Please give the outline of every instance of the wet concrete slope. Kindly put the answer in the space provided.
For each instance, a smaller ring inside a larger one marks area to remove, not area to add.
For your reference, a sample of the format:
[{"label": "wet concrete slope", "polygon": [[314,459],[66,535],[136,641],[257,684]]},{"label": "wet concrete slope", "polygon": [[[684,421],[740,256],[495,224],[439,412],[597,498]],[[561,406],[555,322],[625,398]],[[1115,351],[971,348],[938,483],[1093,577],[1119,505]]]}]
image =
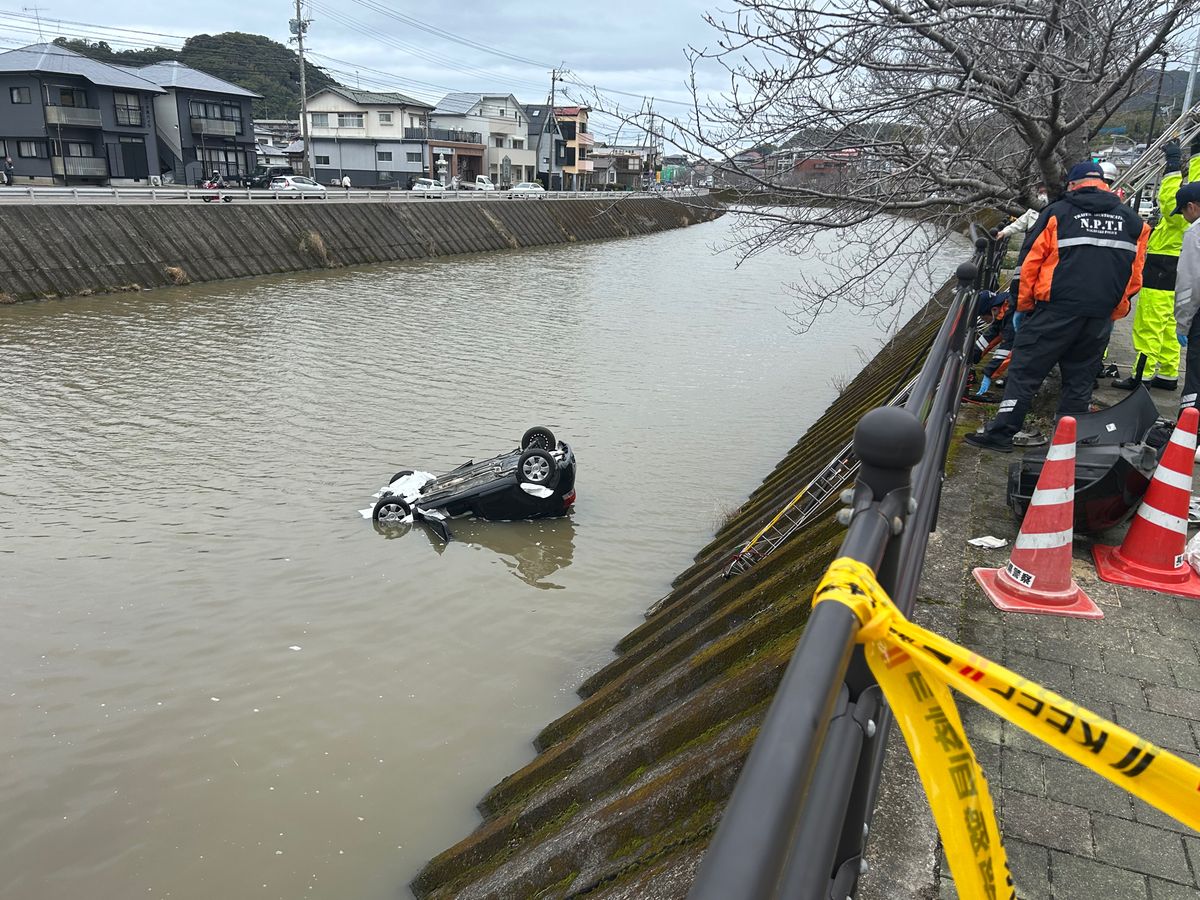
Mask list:
[{"label": "wet concrete slope", "polygon": [[683,898],[807,618],[816,581],[837,550],[844,532],[829,510],[753,570],[725,581],[720,575],[726,562],[844,446],[862,412],[887,401],[917,370],[944,315],[945,290],[891,341],[808,431],[674,583],[673,591],[655,605],[647,620],[619,643],[615,659],[580,686],[581,704],[544,729],[536,738],[537,758],[490,790],[479,806],[485,820],[473,834],[432,860],[412,883],[420,898],[495,898],[538,897]]},{"label": "wet concrete slope", "polygon": [[689,197],[685,203],[662,198],[633,197],[617,200],[578,199],[496,202],[450,200],[395,203],[297,203],[94,206],[0,206],[0,300],[10,301],[144,288],[265,274],[639,235],[690,225],[720,216],[724,207],[704,197]]}]

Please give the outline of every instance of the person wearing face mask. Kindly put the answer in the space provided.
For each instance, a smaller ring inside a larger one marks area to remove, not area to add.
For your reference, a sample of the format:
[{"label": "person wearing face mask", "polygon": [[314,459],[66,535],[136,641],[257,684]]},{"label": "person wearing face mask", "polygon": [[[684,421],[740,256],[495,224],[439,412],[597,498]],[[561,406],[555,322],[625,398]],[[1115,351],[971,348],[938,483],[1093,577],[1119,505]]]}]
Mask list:
[{"label": "person wearing face mask", "polygon": [[[1142,287],[1135,307],[1132,340],[1137,359],[1129,378],[1113,381],[1112,386],[1132,391],[1144,383],[1151,388],[1173,391],[1177,389],[1181,347],[1176,337],[1176,324],[1174,312],[1177,268],[1187,222],[1177,208],[1176,197],[1183,183],[1180,143],[1176,140],[1164,144],[1165,172],[1159,190],[1158,197],[1162,218],[1154,228],[1149,240]],[[1189,146],[1188,182],[1200,181],[1200,135]]]}]

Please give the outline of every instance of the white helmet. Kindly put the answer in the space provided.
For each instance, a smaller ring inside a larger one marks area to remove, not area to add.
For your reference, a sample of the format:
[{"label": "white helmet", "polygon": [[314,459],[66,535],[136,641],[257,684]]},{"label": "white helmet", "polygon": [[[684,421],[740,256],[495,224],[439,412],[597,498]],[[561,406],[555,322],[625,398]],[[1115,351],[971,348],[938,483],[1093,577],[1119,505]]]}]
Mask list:
[{"label": "white helmet", "polygon": [[1110,184],[1114,183],[1118,177],[1118,170],[1114,163],[1107,161],[1099,163],[1103,175],[1103,179]]}]

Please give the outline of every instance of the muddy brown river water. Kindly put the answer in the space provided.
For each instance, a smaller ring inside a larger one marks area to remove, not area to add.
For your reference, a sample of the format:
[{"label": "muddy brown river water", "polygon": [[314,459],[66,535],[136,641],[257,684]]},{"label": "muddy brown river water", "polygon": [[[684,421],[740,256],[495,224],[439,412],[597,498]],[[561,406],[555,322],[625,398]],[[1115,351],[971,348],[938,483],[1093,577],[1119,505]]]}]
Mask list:
[{"label": "muddy brown river water", "polygon": [[[789,330],[783,284],[820,270],[821,262],[766,254],[735,270],[733,257],[711,252],[730,233],[727,219],[644,238],[0,308],[0,603],[5,676],[0,705],[0,898],[395,898],[423,862],[475,827],[474,805],[491,785],[532,758],[532,735],[574,704],[577,683],[610,659],[612,647],[795,441],[882,338],[875,323],[842,310],[803,336]],[[404,466],[438,471],[510,448],[529,425],[546,424],[577,451],[578,505],[570,518],[539,523],[456,523],[458,540],[442,548],[420,530],[382,537],[357,512],[386,478]]]}]

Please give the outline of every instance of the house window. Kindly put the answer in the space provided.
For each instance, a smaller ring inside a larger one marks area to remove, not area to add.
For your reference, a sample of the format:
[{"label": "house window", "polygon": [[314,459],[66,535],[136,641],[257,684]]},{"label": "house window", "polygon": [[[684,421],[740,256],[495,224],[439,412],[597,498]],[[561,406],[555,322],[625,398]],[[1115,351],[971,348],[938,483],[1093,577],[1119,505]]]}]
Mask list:
[{"label": "house window", "polygon": [[17,141],[18,156],[22,158],[37,158],[44,159],[49,157],[47,142],[43,141]]},{"label": "house window", "polygon": [[523,139],[516,139],[514,138],[511,143],[511,148],[517,150],[523,150],[525,143]]},{"label": "house window", "polygon": [[504,148],[504,136],[494,136],[494,146],[498,148]]},{"label": "house window", "polygon": [[380,112],[378,115],[380,125],[387,126],[391,126],[393,123],[393,114],[390,112]]},{"label": "house window", "polygon": [[410,115],[409,118],[409,128],[416,128],[421,127],[420,116]]},{"label": "house window", "polygon": [[140,99],[137,94],[114,92],[114,101],[117,125],[141,126],[143,122]]},{"label": "house window", "polygon": [[412,163],[422,163],[422,154],[419,152],[410,152],[406,154],[406,158],[407,162]]},{"label": "house window", "polygon": [[324,156],[320,155],[316,155],[314,158],[315,165],[328,166],[330,163],[330,157],[326,155]]},{"label": "house window", "polygon": [[82,90],[67,88],[59,88],[59,105],[64,107],[87,108],[86,92]]},{"label": "house window", "polygon": [[329,113],[311,113],[311,124],[315,127],[328,127],[329,121]]},{"label": "house window", "polygon": [[29,87],[12,87],[10,90],[10,99],[12,104],[31,104],[31,92]]},{"label": "house window", "polygon": [[363,113],[338,113],[338,127],[349,128],[362,128],[364,117]]},{"label": "house window", "polygon": [[391,151],[377,151],[377,161],[382,162],[391,162],[393,158],[393,155]]},{"label": "house window", "polygon": [[61,144],[57,141],[50,141],[50,154],[57,157],[60,156],[90,158],[95,157],[95,150],[92,144],[76,142],[65,142]]}]

